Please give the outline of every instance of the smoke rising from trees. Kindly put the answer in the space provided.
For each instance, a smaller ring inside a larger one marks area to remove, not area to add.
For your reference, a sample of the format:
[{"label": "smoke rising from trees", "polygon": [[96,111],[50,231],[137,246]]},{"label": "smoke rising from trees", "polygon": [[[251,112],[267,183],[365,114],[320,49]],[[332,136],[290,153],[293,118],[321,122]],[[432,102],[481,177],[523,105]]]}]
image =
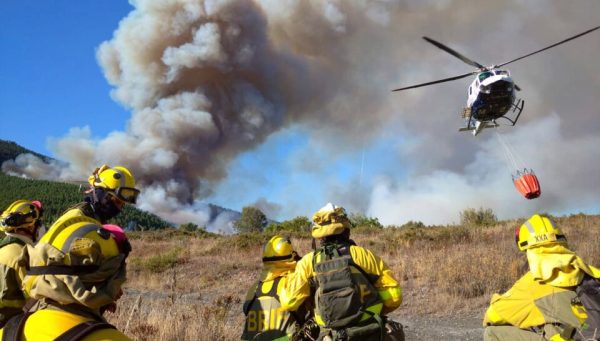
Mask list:
[{"label": "smoke rising from trees", "polygon": [[[573,5],[558,1],[473,3],[465,0],[458,1],[224,0],[134,0],[135,10],[122,20],[112,38],[98,46],[97,58],[108,82],[114,87],[111,96],[132,111],[127,126],[101,139],[93,139],[90,127],[73,128],[67,136],[50,141],[57,158],[66,162],[48,164],[25,155],[1,168],[14,174],[65,180],[84,179],[98,164],[125,165],[133,171],[143,189],[139,206],[174,222],[206,221],[208,213],[201,201],[212,193],[215,185],[228,177],[228,166],[235,157],[260,145],[274,133],[297,124],[311,133],[311,147],[324,151],[312,161],[317,164],[340,153],[358,150],[391,128],[405,139],[394,157],[409,175],[401,179],[373,174],[377,179],[370,195],[358,195],[355,188],[323,183],[318,186],[330,188],[334,198],[326,198],[379,217],[383,223],[402,223],[410,219],[439,224],[458,219],[458,212],[465,207],[492,207],[502,217],[527,214],[533,209],[556,210],[578,207],[579,201],[565,202],[564,196],[581,198],[581,208],[600,201],[599,195],[591,192],[589,181],[598,182],[598,149],[589,148],[588,143],[597,143],[600,78],[597,71],[598,36],[583,37],[587,42],[573,42],[510,68],[527,101],[521,124],[506,135],[541,177],[543,195],[536,203],[514,211],[507,202],[521,200],[514,191],[493,133],[487,131],[476,139],[454,132],[461,123],[458,114],[466,99],[466,80],[395,95],[389,92],[394,87],[469,72],[470,67],[419,39],[426,34],[485,64],[498,63],[593,26],[600,6],[592,0]],[[292,215],[311,215],[309,207],[318,208],[321,203],[310,202]],[[285,201],[279,207],[257,198],[262,205],[287,215]],[[569,164],[564,162],[556,153],[569,156]],[[585,149],[581,157],[573,151]],[[557,65],[549,73],[548,64]]]}]

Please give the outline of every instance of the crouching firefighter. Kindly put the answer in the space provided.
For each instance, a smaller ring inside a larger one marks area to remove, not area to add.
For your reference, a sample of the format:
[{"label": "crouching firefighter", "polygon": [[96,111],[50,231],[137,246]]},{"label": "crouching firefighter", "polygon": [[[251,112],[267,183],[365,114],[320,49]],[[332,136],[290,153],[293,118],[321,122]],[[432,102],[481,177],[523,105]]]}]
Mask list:
[{"label": "crouching firefighter", "polygon": [[53,226],[43,238],[33,247],[28,247],[30,266],[23,282],[23,288],[30,298],[25,308],[25,312],[10,319],[0,331],[1,341],[44,340],[70,341],[131,340],[104,320],[103,313],[108,310],[113,312],[116,307],[116,302],[122,293],[121,287],[126,275],[125,260],[131,249],[130,245],[123,232],[115,229],[108,230],[99,225],[86,221],[66,226]]},{"label": "crouching firefighter", "polygon": [[[295,312],[284,311],[281,307],[280,300],[280,294],[287,281],[289,274],[293,272],[300,257],[295,252],[289,239],[274,235],[264,246],[262,255],[263,269],[259,281],[249,289],[243,306],[243,310],[246,317],[241,340],[269,341],[274,340],[282,341],[291,340],[305,340],[304,336],[301,336],[302,326],[309,318],[309,310],[303,306]],[[314,331],[318,333],[318,329]]]},{"label": "crouching firefighter", "polygon": [[315,300],[315,322],[320,328],[319,340],[359,340],[363,341],[388,340],[404,340],[402,325],[387,318],[386,314],[398,308],[402,300],[402,292],[398,283],[392,276],[390,270],[382,260],[370,251],[356,245],[350,238],[350,222],[344,209],[329,203],[313,215],[312,237],[320,242],[320,247],[304,256],[298,263],[295,271],[289,278],[284,291],[281,296],[281,302],[284,309],[295,311],[308,297]]},{"label": "crouching firefighter", "polygon": [[122,294],[121,288],[126,276],[126,258],[131,250],[131,246],[122,230],[113,226],[102,227],[102,223],[116,216],[127,203],[134,204],[139,191],[135,187],[135,179],[129,170],[121,166],[113,167],[103,166],[96,169],[89,178],[90,188],[89,195],[84,202],[68,210],[52,225],[34,247],[28,246],[29,266],[21,287],[30,298],[24,308],[25,313],[11,318],[0,332],[3,341],[32,340],[82,340],[87,341],[110,340],[131,340],[105,321],[103,315],[104,311],[115,311],[116,302]]},{"label": "crouching firefighter", "polygon": [[6,234],[5,238],[0,241],[0,270],[1,274],[0,283],[0,328],[13,316],[20,314],[27,298],[21,288],[22,281],[25,275],[28,266],[27,245],[32,245],[36,242],[42,228],[42,221],[43,209],[42,205],[39,201],[17,200],[10,205],[0,216],[0,230]]},{"label": "crouching firefighter", "polygon": [[523,276],[503,295],[494,294],[484,317],[484,341],[498,340],[550,340],[554,341],[569,340],[596,340],[600,338],[600,270],[586,263],[572,251],[568,249],[567,239],[560,229],[549,218],[535,214],[515,231],[518,250],[526,251],[529,271]]}]

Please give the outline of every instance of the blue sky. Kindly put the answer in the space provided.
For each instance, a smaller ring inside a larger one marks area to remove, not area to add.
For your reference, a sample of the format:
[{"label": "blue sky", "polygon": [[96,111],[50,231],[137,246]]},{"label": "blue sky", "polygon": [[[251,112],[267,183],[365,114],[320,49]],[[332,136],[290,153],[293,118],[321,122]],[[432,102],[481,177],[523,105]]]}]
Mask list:
[{"label": "blue sky", "polygon": [[[255,0],[214,2],[169,0],[107,1],[0,1],[0,45],[0,138],[14,141],[27,148],[72,163],[68,173],[80,176],[92,165],[70,154],[76,146],[99,157],[92,162],[129,163],[150,186],[141,206],[172,220],[181,215],[202,218],[196,204],[211,203],[238,210],[247,205],[258,205],[274,219],[288,219],[298,215],[308,216],[329,201],[380,219],[384,224],[401,224],[411,219],[433,224],[456,223],[463,208],[490,207],[502,218],[524,217],[537,211],[558,213],[600,212],[600,170],[598,142],[600,129],[597,66],[599,34],[594,34],[509,66],[527,104],[518,126],[498,130],[527,168],[534,168],[542,184],[542,198],[528,202],[518,196],[510,181],[511,165],[507,164],[495,132],[486,131],[476,138],[456,132],[462,123],[459,116],[470,79],[394,94],[389,89],[469,72],[471,68],[420,39],[427,35],[486,65],[505,61],[596,25],[600,2],[586,0],[573,7],[560,1],[484,3],[473,4],[469,1],[346,1],[346,7],[315,1],[301,11],[298,1]],[[234,117],[228,141],[216,145],[209,128],[189,118],[226,120],[231,117],[214,110],[226,103],[214,93],[229,96]],[[182,199],[174,194],[193,186],[196,200]],[[214,19],[226,24],[223,32],[210,25]],[[108,146],[121,146],[124,152],[101,151]],[[196,188],[194,177],[202,181],[204,175],[211,180]],[[196,101],[192,111],[180,106],[187,101]],[[221,76],[206,83],[216,69]],[[96,56],[105,41],[102,59]],[[178,182],[174,188],[169,174]]]},{"label": "blue sky", "polygon": [[93,127],[93,133],[102,136],[123,126],[129,114],[122,106],[111,99],[109,95],[110,87],[104,78],[96,60],[95,51],[98,45],[111,37],[119,22],[133,7],[125,1],[95,1],[87,3],[62,0],[56,1],[9,1],[0,2],[0,41],[3,47],[0,56],[0,77],[3,81],[0,90],[0,117],[4,123],[0,125],[0,135],[2,139],[13,140],[27,148],[46,155],[53,155],[46,145],[47,137],[63,137],[71,127],[88,125]]}]

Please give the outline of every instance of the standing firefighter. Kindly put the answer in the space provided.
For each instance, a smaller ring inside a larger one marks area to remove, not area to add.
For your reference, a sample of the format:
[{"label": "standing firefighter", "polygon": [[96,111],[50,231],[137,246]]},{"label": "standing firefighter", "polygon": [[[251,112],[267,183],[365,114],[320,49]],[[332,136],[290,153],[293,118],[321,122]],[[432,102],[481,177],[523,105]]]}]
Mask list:
[{"label": "standing firefighter", "polygon": [[263,263],[263,270],[260,276],[260,280],[250,288],[243,306],[243,310],[246,317],[243,334],[240,339],[245,340],[267,341],[274,340],[291,340],[293,335],[299,332],[299,327],[306,321],[306,309],[302,308],[293,313],[282,310],[280,302],[280,294],[286,283],[289,275],[293,271],[299,258],[289,239],[274,235],[266,244],[263,249],[262,259]]},{"label": "standing firefighter", "polygon": [[89,180],[91,187],[89,195],[84,202],[70,209],[56,221],[34,247],[28,247],[29,259],[29,268],[23,282],[23,290],[34,300],[27,304],[25,313],[11,318],[0,332],[3,340],[82,340],[86,341],[109,340],[129,340],[126,336],[118,331],[103,318],[105,310],[114,311],[116,302],[122,293],[121,288],[126,276],[125,261],[131,249],[130,244],[121,229],[108,225],[105,229],[101,224],[118,214],[126,203],[134,203],[139,192],[135,187],[135,179],[128,169],[119,166],[112,168],[103,166],[95,170]]},{"label": "standing firefighter", "polygon": [[583,340],[600,338],[599,320],[600,296],[600,270],[587,264],[568,248],[566,238],[560,229],[547,217],[535,214],[516,230],[516,240],[519,250],[526,251],[529,271],[516,282],[511,289],[502,295],[494,294],[484,317],[484,340]]},{"label": "standing firefighter", "polygon": [[38,201],[17,200],[13,203],[4,211],[0,217],[0,230],[6,234],[5,238],[0,241],[0,269],[2,276],[0,279],[0,327],[4,325],[11,317],[20,314],[25,303],[26,297],[21,289],[21,284],[26,271],[28,261],[26,249],[26,245],[33,245],[36,241],[42,222],[41,218],[43,213],[42,204]]},{"label": "standing firefighter", "polygon": [[358,246],[350,239],[350,223],[344,209],[329,203],[313,215],[312,237],[320,241],[320,247],[304,256],[298,263],[295,271],[290,277],[281,298],[283,309],[294,311],[308,298],[314,296],[315,308],[315,321],[321,328],[319,340],[405,340],[401,324],[387,319],[386,314],[398,308],[402,300],[402,292],[400,286],[392,276],[390,270],[381,259],[368,250]]}]

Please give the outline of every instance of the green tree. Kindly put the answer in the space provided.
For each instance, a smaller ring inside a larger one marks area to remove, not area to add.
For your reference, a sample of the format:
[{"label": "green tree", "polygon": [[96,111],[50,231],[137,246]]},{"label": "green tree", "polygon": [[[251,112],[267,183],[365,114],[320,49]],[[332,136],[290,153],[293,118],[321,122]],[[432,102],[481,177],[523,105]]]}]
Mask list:
[{"label": "green tree", "polygon": [[255,207],[251,206],[243,207],[240,219],[234,223],[234,227],[238,233],[262,232],[266,226],[268,222],[266,215],[259,209]]},{"label": "green tree", "polygon": [[485,209],[481,207],[479,209],[469,208],[464,210],[460,214],[461,225],[466,226],[484,226],[493,225],[497,223],[498,221],[496,216],[492,209]]}]

